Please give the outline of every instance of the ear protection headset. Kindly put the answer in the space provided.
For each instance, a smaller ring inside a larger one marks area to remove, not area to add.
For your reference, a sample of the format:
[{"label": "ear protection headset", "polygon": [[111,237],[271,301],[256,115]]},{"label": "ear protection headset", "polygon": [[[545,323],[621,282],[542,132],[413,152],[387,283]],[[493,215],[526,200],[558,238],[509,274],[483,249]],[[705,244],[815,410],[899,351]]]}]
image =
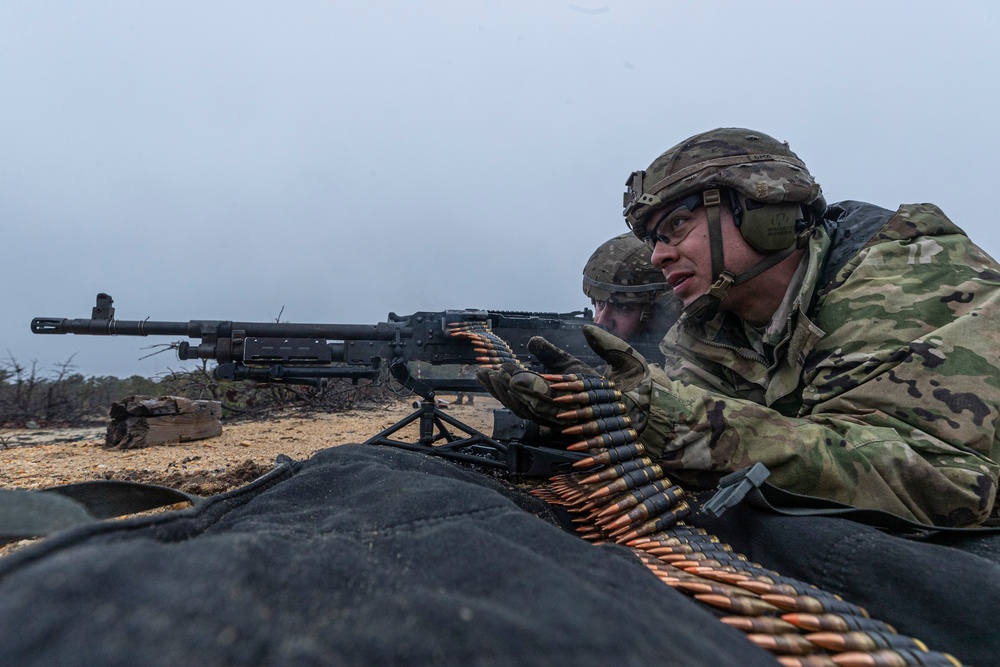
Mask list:
[{"label": "ear protection headset", "polygon": [[794,202],[784,202],[776,204],[768,204],[754,200],[737,191],[729,189],[730,202],[735,222],[743,237],[753,248],[762,253],[768,254],[794,246],[800,233],[808,226],[808,221],[804,219],[802,205]]}]

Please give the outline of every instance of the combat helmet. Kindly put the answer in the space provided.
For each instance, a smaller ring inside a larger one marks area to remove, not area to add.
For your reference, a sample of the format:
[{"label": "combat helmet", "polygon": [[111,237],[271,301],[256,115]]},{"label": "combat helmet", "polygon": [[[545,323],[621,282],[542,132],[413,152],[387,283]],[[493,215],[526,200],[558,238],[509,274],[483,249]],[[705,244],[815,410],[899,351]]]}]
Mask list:
[{"label": "combat helmet", "polygon": [[[624,204],[626,222],[636,236],[654,247],[644,223],[648,215],[659,209],[699,194],[697,205],[704,205],[708,214],[712,264],[712,288],[684,311],[699,317],[712,317],[731,286],[744,282],[782,261],[804,242],[808,232],[825,210],[826,204],[820,188],[801,161],[788,145],[760,132],[742,128],[719,128],[690,138],[664,152],[644,171],[633,172],[627,182]],[[723,197],[727,197],[739,230],[750,245],[767,256],[760,262],[737,276],[725,269],[719,210]]]},{"label": "combat helmet", "polygon": [[650,252],[646,245],[631,233],[624,233],[601,244],[593,253],[583,269],[583,292],[592,300],[620,304],[639,304],[652,303],[659,295],[671,291],[663,273],[649,262]]}]

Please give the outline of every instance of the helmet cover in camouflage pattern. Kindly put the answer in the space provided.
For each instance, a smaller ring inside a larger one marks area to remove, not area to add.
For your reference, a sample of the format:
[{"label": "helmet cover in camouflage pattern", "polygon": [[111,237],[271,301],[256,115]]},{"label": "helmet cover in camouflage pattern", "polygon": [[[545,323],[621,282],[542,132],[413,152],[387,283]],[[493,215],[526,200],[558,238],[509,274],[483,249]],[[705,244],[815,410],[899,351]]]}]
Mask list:
[{"label": "helmet cover in camouflage pattern", "polygon": [[670,291],[663,273],[650,264],[650,252],[646,245],[630,233],[624,233],[607,241],[596,249],[583,269],[583,292],[593,300],[618,304],[641,303],[652,303],[659,295]]},{"label": "helmet cover in camouflage pattern", "polygon": [[786,142],[780,142],[764,133],[742,128],[719,128],[692,137],[669,149],[653,161],[645,171],[635,172],[628,179],[624,202],[624,214],[629,227],[638,235],[643,233],[643,219],[653,211],[669,203],[689,195],[713,188],[729,188],[740,192],[757,201],[769,204],[788,202],[798,203],[811,210],[818,218],[827,206],[819,186]]}]

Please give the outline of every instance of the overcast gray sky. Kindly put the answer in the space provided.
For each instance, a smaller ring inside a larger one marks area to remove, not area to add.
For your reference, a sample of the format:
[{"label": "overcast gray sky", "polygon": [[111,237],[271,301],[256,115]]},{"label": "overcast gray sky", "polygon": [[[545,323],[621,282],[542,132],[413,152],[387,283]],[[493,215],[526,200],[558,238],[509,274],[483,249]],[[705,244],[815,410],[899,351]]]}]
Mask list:
[{"label": "overcast gray sky", "polygon": [[998,91],[1000,2],[818,2],[522,1],[60,2],[6,0],[0,6],[0,217],[4,234],[0,277],[5,305],[0,321],[0,355],[50,371],[69,357],[83,375],[149,375],[185,366],[168,354],[140,361],[152,339],[35,336],[27,327],[34,316],[88,317],[97,291],[112,293],[120,319],[215,319],[369,323],[396,313],[466,307],[567,311],[587,305],[580,288],[582,266],[596,245],[623,231],[621,196],[627,176],[685,137],[720,126],[746,126],[786,139],[821,183],[828,200],[863,199],[892,209],[903,202],[934,201],[993,257],[1000,256]]}]

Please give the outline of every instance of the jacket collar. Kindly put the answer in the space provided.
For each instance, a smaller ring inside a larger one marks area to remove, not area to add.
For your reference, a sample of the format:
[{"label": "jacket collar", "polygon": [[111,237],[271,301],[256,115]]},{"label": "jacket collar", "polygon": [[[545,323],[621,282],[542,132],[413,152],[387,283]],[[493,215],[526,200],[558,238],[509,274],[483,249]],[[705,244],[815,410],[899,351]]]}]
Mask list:
[{"label": "jacket collar", "polygon": [[743,323],[732,315],[723,313],[705,322],[698,322],[691,318],[683,317],[677,324],[673,342],[680,347],[683,356],[692,356],[720,364],[742,378],[743,383],[755,385],[764,391],[765,404],[769,405],[792,392],[798,386],[805,360],[825,333],[812,323],[807,312],[830,246],[830,239],[823,227],[817,227],[810,240],[802,265],[792,281],[780,307],[762,334],[762,341],[771,347],[771,354],[763,355],[756,350]]}]

